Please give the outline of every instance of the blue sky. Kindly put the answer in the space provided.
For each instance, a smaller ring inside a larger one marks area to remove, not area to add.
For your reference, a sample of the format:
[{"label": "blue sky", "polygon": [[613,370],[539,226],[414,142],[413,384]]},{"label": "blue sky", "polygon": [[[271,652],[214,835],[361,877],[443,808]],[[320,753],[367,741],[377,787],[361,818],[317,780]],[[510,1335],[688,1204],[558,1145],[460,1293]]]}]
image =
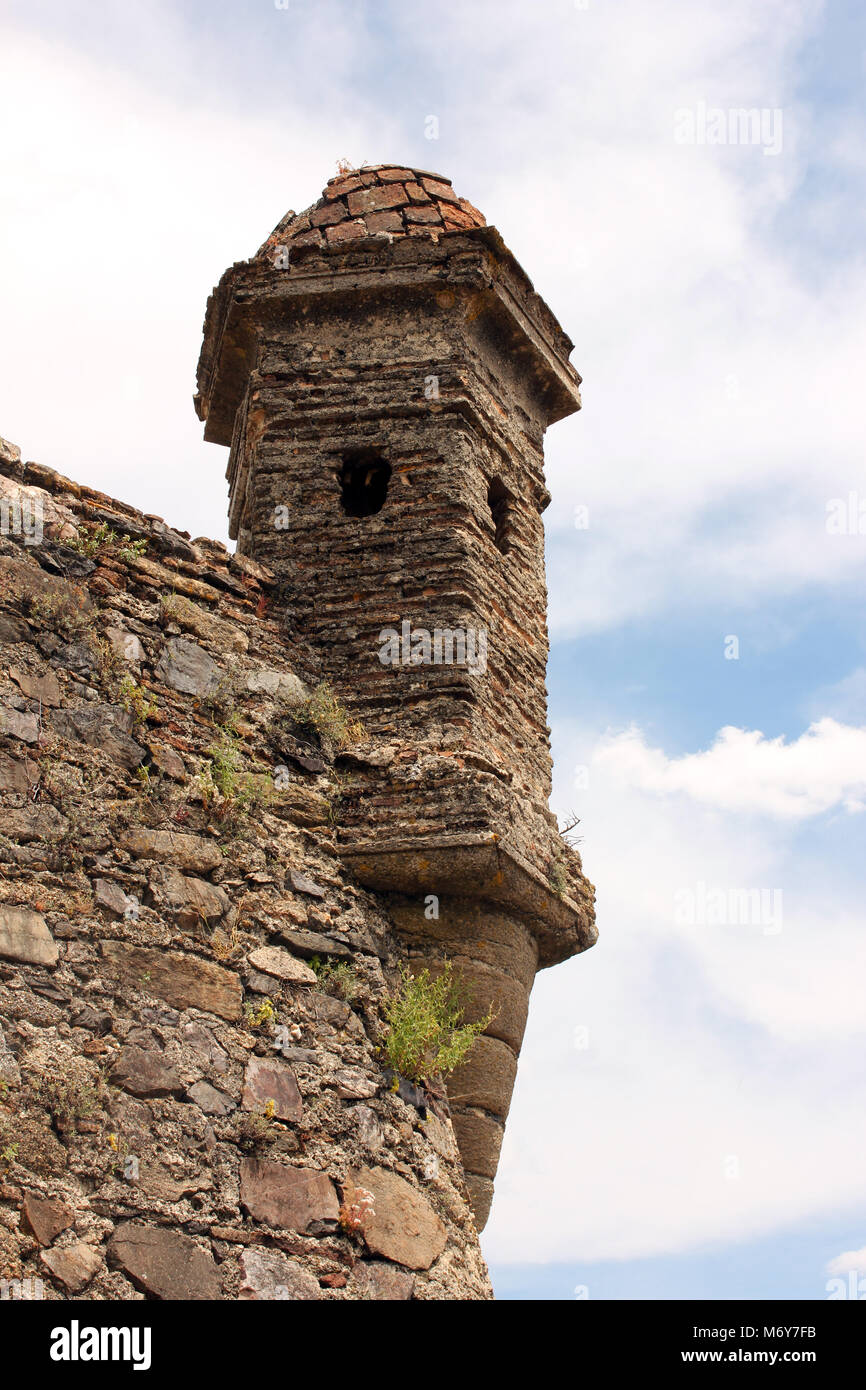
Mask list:
[{"label": "blue sky", "polygon": [[[546,446],[552,505],[546,514],[552,648],[549,683],[556,769],[553,808],[580,815],[585,869],[597,886],[600,941],[590,953],[538,978],[485,1248],[501,1297],[623,1297],[824,1297],[830,1269],[866,1269],[862,835],[866,780],[865,534],[828,534],[827,503],[865,491],[863,426],[866,11],[852,0],[733,0],[722,8],[705,0],[442,0],[306,0],[99,6],[11,0],[1,22],[0,431],[33,457],[197,533],[225,538],[225,451],[204,444],[190,403],[206,296],[226,265],[253,252],[286,210],[312,203],[339,160],[405,162],[441,171],[496,224],[574,340],[585,409],[551,429]],[[703,108],[781,112],[782,147],[677,143],[675,116]],[[702,883],[712,892],[781,891],[784,924],[684,925],[673,906]],[[578,506],[589,507],[589,528],[574,527]]]}]

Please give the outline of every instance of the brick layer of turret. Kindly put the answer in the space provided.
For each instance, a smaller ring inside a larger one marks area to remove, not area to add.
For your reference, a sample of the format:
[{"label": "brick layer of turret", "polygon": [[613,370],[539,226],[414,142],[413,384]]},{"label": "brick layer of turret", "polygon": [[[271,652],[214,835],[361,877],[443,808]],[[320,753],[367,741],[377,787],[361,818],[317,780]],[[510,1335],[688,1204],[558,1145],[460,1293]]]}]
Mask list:
[{"label": "brick layer of turret", "polygon": [[377,234],[437,237],[441,232],[464,230],[486,226],[485,218],[471,203],[454,192],[450,179],[438,174],[398,166],[380,165],[341,173],[329,181],[319,200],[303,213],[288,212],[259,250],[258,256],[271,259],[279,247],[290,244],[295,247],[337,245]]}]

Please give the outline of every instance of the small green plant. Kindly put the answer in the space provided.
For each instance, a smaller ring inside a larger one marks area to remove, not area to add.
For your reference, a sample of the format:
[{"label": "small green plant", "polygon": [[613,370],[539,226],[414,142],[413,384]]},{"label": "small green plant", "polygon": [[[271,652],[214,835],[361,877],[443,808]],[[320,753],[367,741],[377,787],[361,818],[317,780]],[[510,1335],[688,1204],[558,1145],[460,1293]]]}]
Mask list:
[{"label": "small green plant", "polygon": [[77,586],[70,586],[69,590],[62,592],[46,591],[41,594],[34,594],[26,591],[20,594],[19,601],[23,615],[33,626],[48,628],[70,638],[76,637],[92,631],[96,617],[95,610],[88,608],[84,590]]},{"label": "small green plant", "polygon": [[357,996],[359,991],[359,984],[354,967],[346,961],[324,961],[316,954],[309,961],[322,991],[335,996],[350,1004]]},{"label": "small green plant", "polygon": [[148,798],[152,797],[154,792],[154,782],[150,775],[150,771],[147,765],[141,764],[136,770],[135,774],[140,786],[142,795]]},{"label": "small green plant", "polygon": [[554,860],[550,868],[548,875],[548,881],[552,889],[558,896],[562,896],[566,891],[568,884],[568,880],[564,869],[560,860]]},{"label": "small green plant", "polygon": [[389,1030],[384,1043],[384,1055],[390,1067],[408,1080],[417,1081],[436,1075],[447,1075],[465,1059],[479,1034],[487,1028],[494,1016],[492,1007],[484,1018],[470,1023],[465,1023],[465,995],[461,982],[456,980],[450,960],[435,978],[426,967],[417,976],[403,967],[399,987],[386,1002],[384,1011]]},{"label": "small green plant", "polygon": [[120,702],[125,710],[133,716],[134,723],[138,727],[143,725],[156,714],[158,707],[157,699],[147,692],[127,673],[120,682],[119,693]]},{"label": "small green plant", "polygon": [[241,1149],[247,1151],[255,1151],[274,1142],[277,1136],[274,1122],[275,1106],[274,1101],[268,1101],[262,1112],[252,1111],[243,1111],[238,1119],[235,1131],[235,1141]]},{"label": "small green plant", "polygon": [[257,1006],[250,1001],[246,1007],[246,1018],[249,1025],[252,1029],[259,1029],[266,1026],[270,1027],[274,1025],[278,1016],[270,999],[264,998]]},{"label": "small green plant", "polygon": [[199,771],[198,788],[206,810],[214,810],[221,819],[232,819],[266,803],[273,788],[264,775],[242,771],[243,763],[239,738],[229,729],[223,728],[217,741],[208,750],[209,762]]},{"label": "small green plant", "polygon": [[91,560],[104,552],[111,552],[115,550],[119,558],[127,563],[145,554],[148,543],[146,539],[132,540],[127,533],[120,536],[104,521],[91,528],[81,527],[75,540],[71,542],[71,547]]},{"label": "small green plant", "polygon": [[19,1143],[17,1141],[6,1144],[0,1151],[0,1160],[7,1168],[18,1161]]},{"label": "small green plant", "polygon": [[210,767],[210,774],[217,791],[225,800],[233,800],[239,795],[240,773],[242,762],[238,738],[232,733],[224,728],[217,743],[211,746],[208,751],[211,762]]},{"label": "small green plant", "polygon": [[81,1065],[73,1061],[61,1061],[56,1064],[50,1072],[43,1073],[34,1087],[35,1098],[49,1113],[56,1127],[62,1129],[74,1127],[78,1121],[89,1118],[101,1108],[100,1086]]},{"label": "small green plant", "polygon": [[[565,859],[568,842],[564,841],[554,840],[551,857],[548,868],[548,881],[553,891],[560,897],[564,895],[569,885],[569,879]],[[569,851],[572,846],[568,846]]]},{"label": "small green plant", "polygon": [[92,528],[81,527],[76,537],[71,543],[71,547],[88,558],[94,558],[102,549],[110,547],[117,539],[115,531],[103,522]]},{"label": "small green plant", "polygon": [[182,609],[181,602],[174,591],[161,595],[159,601],[163,618],[170,622],[174,622],[179,619]]},{"label": "small green plant", "polygon": [[327,681],[319,683],[307,698],[287,701],[285,711],[290,721],[299,728],[308,729],[316,733],[322,742],[332,745],[335,750],[340,750],[362,741],[366,736],[366,730],[360,722],[352,720],[341,701]]},{"label": "small green plant", "polygon": [[144,556],[147,550],[148,542],[144,537],[133,541],[128,535],[123,535],[117,556],[125,563],[130,563],[136,559]]}]

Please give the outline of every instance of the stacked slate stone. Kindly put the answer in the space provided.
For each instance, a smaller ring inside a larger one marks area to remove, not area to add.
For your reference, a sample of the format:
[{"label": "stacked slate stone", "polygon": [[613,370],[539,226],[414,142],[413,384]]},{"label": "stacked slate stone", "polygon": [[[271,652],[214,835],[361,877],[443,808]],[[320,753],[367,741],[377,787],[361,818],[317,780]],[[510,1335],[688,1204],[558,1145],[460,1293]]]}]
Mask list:
[{"label": "stacked slate stone", "polygon": [[[254,560],[188,534],[33,463],[4,444],[0,457],[0,650],[0,1287],[55,1299],[484,1299],[492,1296],[446,1102],[426,1112],[394,1093],[382,1065],[383,1001],[407,955],[378,896],[357,885],[336,851],[342,781],[329,740],[286,721],[320,679],[314,661],[292,643],[273,572]],[[352,988],[335,992],[324,965],[350,965]],[[28,510],[42,520],[38,543],[13,524]]]}]

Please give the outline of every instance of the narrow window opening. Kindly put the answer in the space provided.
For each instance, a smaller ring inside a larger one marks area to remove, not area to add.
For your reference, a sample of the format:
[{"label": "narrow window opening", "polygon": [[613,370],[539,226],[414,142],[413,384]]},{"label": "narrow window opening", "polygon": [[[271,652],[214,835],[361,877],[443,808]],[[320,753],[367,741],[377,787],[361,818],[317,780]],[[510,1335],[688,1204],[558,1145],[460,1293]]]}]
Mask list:
[{"label": "narrow window opening", "polygon": [[372,449],[355,450],[345,456],[338,476],[341,488],[341,500],[343,509],[347,515],[354,517],[367,517],[379,512],[384,504],[392,471],[390,464]]},{"label": "narrow window opening", "polygon": [[495,478],[489,485],[487,499],[494,525],[494,541],[497,549],[505,555],[510,550],[513,518],[513,498],[499,478]]}]

